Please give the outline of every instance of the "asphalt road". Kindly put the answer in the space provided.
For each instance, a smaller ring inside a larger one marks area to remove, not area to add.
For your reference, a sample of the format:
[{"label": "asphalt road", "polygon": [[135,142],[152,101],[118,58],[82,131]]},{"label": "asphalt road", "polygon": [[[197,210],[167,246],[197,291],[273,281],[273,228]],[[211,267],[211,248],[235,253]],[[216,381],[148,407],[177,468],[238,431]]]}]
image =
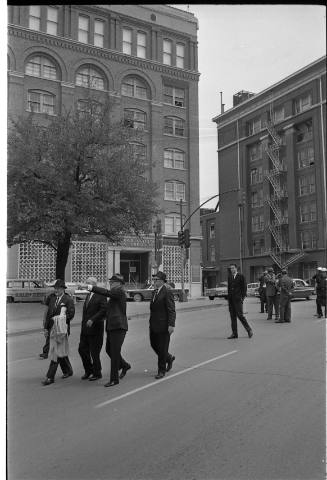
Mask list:
[{"label": "asphalt road", "polygon": [[276,324],[265,319],[266,315],[258,313],[259,305],[256,299],[246,299],[247,318],[255,331],[251,340],[239,325],[239,340],[227,340],[230,330],[226,304],[178,313],[177,326],[172,338],[170,351],[177,357],[172,370],[163,380],[155,381],[156,361],[149,344],[147,319],[140,316],[131,320],[123,351],[132,368],[118,386],[104,389],[110,362],[103,351],[103,379],[98,382],[81,381],[82,369],[77,349],[79,328],[74,328],[71,337],[71,359],[75,375],[63,381],[58,374],[55,384],[43,388],[40,384],[49,362],[37,359],[43,339],[36,333],[8,337],[8,480],[34,480],[227,480],[323,480],[325,474],[325,321],[314,317],[314,300],[292,302],[293,320],[290,324]]}]

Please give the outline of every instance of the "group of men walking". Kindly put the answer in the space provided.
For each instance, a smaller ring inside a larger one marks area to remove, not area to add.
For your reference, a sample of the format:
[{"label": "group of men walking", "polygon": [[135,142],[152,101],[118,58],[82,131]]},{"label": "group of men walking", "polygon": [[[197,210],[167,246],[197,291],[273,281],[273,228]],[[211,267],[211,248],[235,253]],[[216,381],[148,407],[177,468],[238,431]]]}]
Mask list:
[{"label": "group of men walking", "polygon": [[[90,276],[86,281],[88,293],[83,306],[80,339],[78,350],[84,369],[82,380],[96,381],[102,378],[102,368],[100,356],[104,338],[104,330],[106,333],[106,352],[111,359],[110,377],[108,382],[103,385],[109,387],[116,386],[132,366],[121,356],[121,351],[128,328],[128,324],[126,312],[126,296],[123,275],[115,274],[109,279],[110,289],[98,287],[96,278]],[[41,383],[45,386],[54,383],[56,371],[59,363],[63,373],[62,379],[73,375],[73,370],[68,357],[69,351],[68,339],[70,332],[70,323],[75,314],[75,308],[73,298],[65,292],[65,281],[58,279],[54,285],[54,291],[46,300],[47,308],[44,321],[44,329],[46,341],[41,358],[50,358],[50,365],[45,378]],[[171,370],[175,357],[169,353],[170,336],[174,330],[176,315],[174,298],[171,289],[166,283],[166,275],[160,271],[153,275],[154,288],[150,305],[149,333],[151,346],[157,356],[158,370],[155,379],[162,379],[166,373]]]}]

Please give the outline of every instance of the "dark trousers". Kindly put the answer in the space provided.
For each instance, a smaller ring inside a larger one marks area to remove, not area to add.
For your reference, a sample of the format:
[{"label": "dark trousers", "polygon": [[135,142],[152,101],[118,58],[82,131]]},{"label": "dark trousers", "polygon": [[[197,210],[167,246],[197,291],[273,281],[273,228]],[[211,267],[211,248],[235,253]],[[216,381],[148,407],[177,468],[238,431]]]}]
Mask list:
[{"label": "dark trousers", "polygon": [[48,335],[47,335],[45,343],[42,350],[43,350],[43,354],[46,356],[48,356],[49,352],[50,342],[50,331],[48,331]]},{"label": "dark trousers", "polygon": [[291,299],[289,295],[280,295],[280,321],[290,322],[291,320]]},{"label": "dark trousers", "polygon": [[323,316],[322,307],[322,305],[321,300],[318,295],[316,299],[317,315],[319,316]]},{"label": "dark trousers", "polygon": [[231,320],[231,325],[232,333],[236,336],[238,336],[237,323],[237,318],[238,318],[247,332],[248,332],[252,329],[251,328],[243,314],[243,304],[241,300],[239,299],[230,298],[228,301],[229,303],[229,309]]},{"label": "dark trousers", "polygon": [[267,296],[267,305],[268,315],[268,319],[272,319],[272,318],[273,306],[275,311],[276,317],[276,319],[279,318],[279,295],[276,295],[272,296]]},{"label": "dark trousers", "polygon": [[124,359],[121,355],[121,350],[126,334],[126,330],[122,329],[115,330],[107,331],[106,347],[106,352],[111,359],[110,382],[119,382],[119,370],[123,368],[127,368],[129,365]]},{"label": "dark trousers", "polygon": [[89,335],[81,334],[79,346],[78,351],[82,360],[83,366],[86,374],[88,375],[92,374],[96,376],[101,376],[102,368],[100,358],[100,354],[103,343],[103,333],[100,335]]},{"label": "dark trousers", "polygon": [[63,373],[63,374],[70,373],[72,374],[73,372],[72,366],[69,360],[68,356],[60,358],[58,357],[58,362],[52,361],[51,360],[50,364],[46,377],[51,379],[54,380],[58,366],[58,364],[59,364]]},{"label": "dark trousers", "polygon": [[168,332],[159,333],[153,332],[150,328],[150,344],[152,348],[155,352],[158,357],[158,373],[160,372],[165,373],[167,365],[167,360],[171,354],[168,353],[170,340],[170,336]]}]

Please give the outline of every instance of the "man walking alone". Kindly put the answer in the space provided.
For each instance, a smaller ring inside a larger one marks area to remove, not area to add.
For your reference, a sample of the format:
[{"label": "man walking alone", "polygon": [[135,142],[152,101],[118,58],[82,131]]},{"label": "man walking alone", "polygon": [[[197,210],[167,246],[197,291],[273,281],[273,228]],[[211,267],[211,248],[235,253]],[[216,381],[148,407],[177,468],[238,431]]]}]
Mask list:
[{"label": "man walking alone", "polygon": [[247,332],[250,339],[253,335],[253,332],[245,317],[243,313],[243,302],[247,292],[247,287],[244,275],[238,272],[236,264],[230,264],[230,274],[228,278],[228,296],[229,310],[231,319],[231,323],[232,335],[227,338],[230,339],[234,339],[238,338],[237,319],[238,318]]}]

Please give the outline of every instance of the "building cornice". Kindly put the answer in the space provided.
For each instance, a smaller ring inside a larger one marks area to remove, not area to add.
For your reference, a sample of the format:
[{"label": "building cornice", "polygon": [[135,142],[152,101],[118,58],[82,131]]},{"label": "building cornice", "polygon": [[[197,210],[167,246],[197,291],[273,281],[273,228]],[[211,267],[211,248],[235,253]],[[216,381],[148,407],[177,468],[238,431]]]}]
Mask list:
[{"label": "building cornice", "polygon": [[167,66],[151,60],[146,60],[104,48],[99,48],[88,44],[84,44],[65,37],[54,36],[41,32],[32,31],[26,28],[14,25],[8,25],[8,32],[9,35],[29,40],[34,41],[38,44],[42,44],[71,50],[82,53],[86,55],[94,57],[101,60],[106,59],[122,64],[130,65],[143,70],[149,70],[189,81],[199,81],[200,73]]}]

